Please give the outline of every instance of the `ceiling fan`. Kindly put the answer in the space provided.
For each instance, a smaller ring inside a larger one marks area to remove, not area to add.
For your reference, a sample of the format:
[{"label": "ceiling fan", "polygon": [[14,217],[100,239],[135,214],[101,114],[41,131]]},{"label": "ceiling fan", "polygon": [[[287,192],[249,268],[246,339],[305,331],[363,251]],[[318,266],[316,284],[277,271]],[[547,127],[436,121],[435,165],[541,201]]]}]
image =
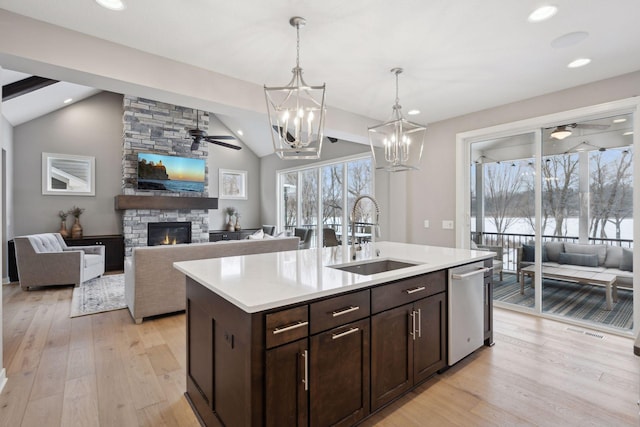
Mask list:
[{"label": "ceiling fan", "polygon": [[237,150],[241,150],[241,147],[237,145],[231,144],[221,141],[222,140],[235,140],[236,138],[232,136],[228,135],[222,135],[208,136],[206,131],[199,129],[199,115],[197,110],[196,115],[196,129],[186,128],[184,129],[188,132],[189,136],[192,140],[191,150],[193,151],[198,149],[199,145],[202,140],[225,147]]},{"label": "ceiling fan", "polygon": [[551,132],[550,137],[558,140],[562,140],[566,138],[572,134],[572,129],[576,128],[589,129],[595,129],[604,130],[609,128],[609,125],[588,124],[570,123],[572,124],[559,125]]}]

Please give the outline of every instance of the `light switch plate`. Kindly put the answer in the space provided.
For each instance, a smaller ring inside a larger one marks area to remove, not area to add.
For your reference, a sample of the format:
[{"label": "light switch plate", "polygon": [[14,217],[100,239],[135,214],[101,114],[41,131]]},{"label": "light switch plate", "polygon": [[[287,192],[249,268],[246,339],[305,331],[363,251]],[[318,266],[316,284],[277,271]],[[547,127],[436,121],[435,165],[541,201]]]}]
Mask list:
[{"label": "light switch plate", "polygon": [[424,220],[424,228],[429,228],[429,220]]},{"label": "light switch plate", "polygon": [[450,220],[443,220],[442,223],[442,228],[445,229],[454,229],[454,221]]}]

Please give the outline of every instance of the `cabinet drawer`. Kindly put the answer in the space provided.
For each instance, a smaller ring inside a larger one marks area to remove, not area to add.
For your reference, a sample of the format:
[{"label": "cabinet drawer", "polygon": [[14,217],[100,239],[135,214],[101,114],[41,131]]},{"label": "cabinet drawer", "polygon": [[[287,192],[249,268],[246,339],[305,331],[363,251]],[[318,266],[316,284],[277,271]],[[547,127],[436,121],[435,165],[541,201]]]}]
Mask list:
[{"label": "cabinet drawer", "polygon": [[369,290],[365,290],[359,292],[342,295],[332,298],[314,303],[310,304],[310,316],[311,334],[315,334],[322,331],[329,329],[369,316],[370,312],[370,294]]},{"label": "cabinet drawer", "polygon": [[309,328],[309,324],[308,305],[301,306],[266,315],[266,347],[270,348],[308,336]]},{"label": "cabinet drawer", "polygon": [[435,272],[426,274],[401,280],[390,284],[377,287],[371,290],[371,309],[373,313],[379,312],[385,310],[411,302],[446,290],[446,271],[442,270]]}]

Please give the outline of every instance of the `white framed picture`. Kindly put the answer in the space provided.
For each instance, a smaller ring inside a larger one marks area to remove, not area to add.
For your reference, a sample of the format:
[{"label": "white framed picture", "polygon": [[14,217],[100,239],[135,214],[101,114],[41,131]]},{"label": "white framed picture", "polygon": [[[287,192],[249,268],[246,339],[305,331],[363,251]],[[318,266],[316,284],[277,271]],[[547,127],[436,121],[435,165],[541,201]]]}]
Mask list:
[{"label": "white framed picture", "polygon": [[247,193],[247,171],[222,169],[219,169],[219,199],[236,199],[245,200],[248,198]]}]

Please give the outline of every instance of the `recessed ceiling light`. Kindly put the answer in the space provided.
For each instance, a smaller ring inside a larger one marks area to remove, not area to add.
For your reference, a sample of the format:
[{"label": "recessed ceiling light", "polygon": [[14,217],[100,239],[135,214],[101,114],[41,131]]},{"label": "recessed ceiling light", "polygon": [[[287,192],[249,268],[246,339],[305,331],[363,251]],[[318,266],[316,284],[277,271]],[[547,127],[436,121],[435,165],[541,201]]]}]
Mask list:
[{"label": "recessed ceiling light", "polygon": [[543,6],[538,8],[531,13],[528,17],[528,22],[540,22],[549,19],[557,13],[558,9],[556,6],[546,5],[548,6]]},{"label": "recessed ceiling light", "polygon": [[619,119],[615,119],[614,118],[613,123],[622,123],[627,121],[627,119],[625,118],[617,118]]},{"label": "recessed ceiling light", "polygon": [[73,99],[72,98],[68,98],[64,100],[63,103],[66,104],[67,104],[73,101]]},{"label": "recessed ceiling light", "polygon": [[590,63],[592,59],[586,58],[580,58],[573,61],[566,66],[569,68],[578,68],[586,65]]},{"label": "recessed ceiling light", "polygon": [[623,133],[623,136],[626,136],[633,135],[633,132],[632,131],[628,131],[628,132]]},{"label": "recessed ceiling light", "polygon": [[243,136],[243,131],[239,129],[238,131],[237,129],[237,134],[241,136]]},{"label": "recessed ceiling light", "polygon": [[416,115],[420,114],[420,110],[414,109],[407,111],[408,116],[409,115]]},{"label": "recessed ceiling light", "polygon": [[126,6],[122,0],[95,0],[99,5],[110,10],[119,11],[123,11],[126,7]]}]

